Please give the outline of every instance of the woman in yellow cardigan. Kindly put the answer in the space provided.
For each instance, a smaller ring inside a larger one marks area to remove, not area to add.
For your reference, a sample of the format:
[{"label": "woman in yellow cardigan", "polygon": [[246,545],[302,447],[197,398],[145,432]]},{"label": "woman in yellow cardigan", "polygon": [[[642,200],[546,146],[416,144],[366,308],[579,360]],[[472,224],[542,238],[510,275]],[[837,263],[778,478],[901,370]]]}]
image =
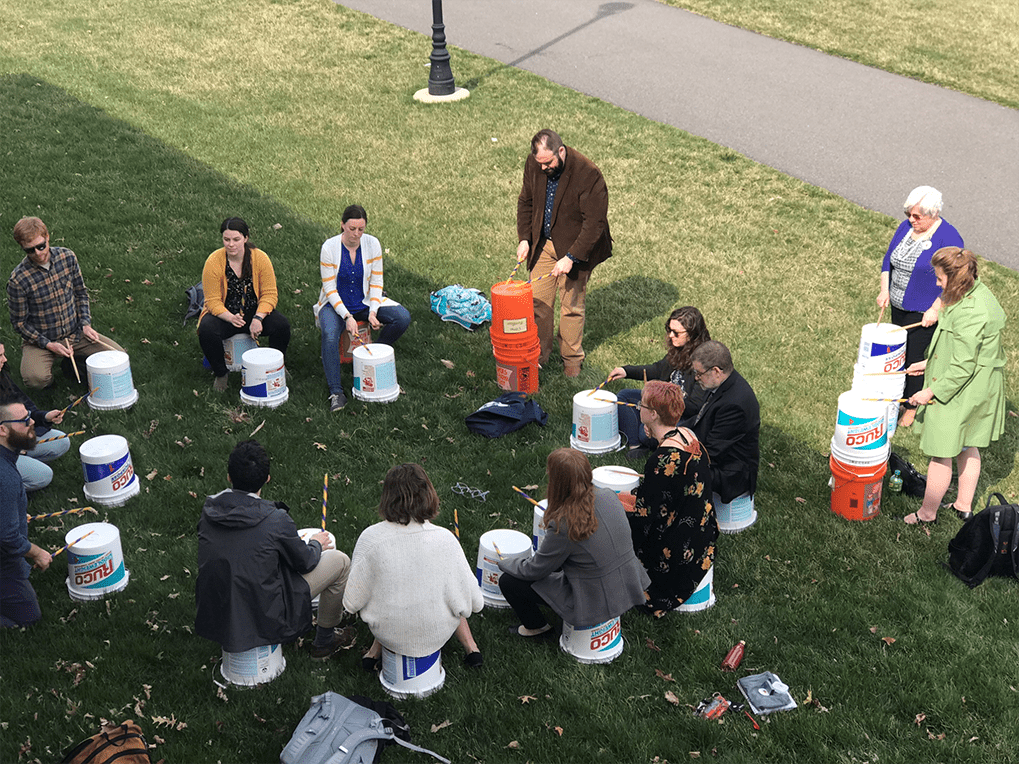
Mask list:
[{"label": "woman in yellow cardigan", "polygon": [[[952,508],[963,521],[972,516],[972,505],[981,469],[980,450],[999,438],[1004,429],[1005,411],[1004,367],[1005,355],[1002,342],[1005,314],[993,294],[977,277],[977,262],[972,252],[958,247],[944,247],[930,259],[941,291],[942,311],[925,360],[912,364],[906,374],[924,374],[924,388],[909,398],[919,409],[916,420],[920,430],[920,447],[931,459],[924,498],[920,510],[903,518],[907,524],[928,524],[936,522],[939,508]],[[958,463],[958,495],[953,503],[940,504],[951,482],[953,457]]]},{"label": "woman in yellow cardigan", "polygon": [[198,328],[199,342],[215,376],[214,389],[220,392],[227,390],[228,372],[224,354],[223,341],[236,334],[247,331],[255,341],[262,333],[269,337],[269,345],[285,354],[291,335],[290,322],[276,308],[278,296],[274,269],[267,255],[249,243],[249,228],[244,220],[232,216],[221,223],[223,247],[210,254],[205,263],[202,279],[205,301]]}]

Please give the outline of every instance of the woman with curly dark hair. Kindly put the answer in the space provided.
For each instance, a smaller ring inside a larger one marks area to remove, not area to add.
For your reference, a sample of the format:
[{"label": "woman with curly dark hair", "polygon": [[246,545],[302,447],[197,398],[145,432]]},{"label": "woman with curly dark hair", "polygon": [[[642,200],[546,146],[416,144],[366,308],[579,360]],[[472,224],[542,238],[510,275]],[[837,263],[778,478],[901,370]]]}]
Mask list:
[{"label": "woman with curly dark hair", "polygon": [[[666,322],[666,332],[665,343],[667,350],[666,356],[654,364],[615,367],[609,377],[610,381],[619,379],[658,380],[669,382],[682,388],[685,399],[685,417],[689,419],[696,417],[705,397],[705,391],[696,384],[691,367],[692,354],[697,347],[711,338],[703,316],[695,306],[684,306],[673,311]],[[622,405],[619,409],[619,429],[626,437],[630,448],[628,456],[635,459],[645,457],[653,441],[644,433],[636,408]],[[617,394],[620,401],[637,404],[641,398],[641,389],[625,388]]]}]

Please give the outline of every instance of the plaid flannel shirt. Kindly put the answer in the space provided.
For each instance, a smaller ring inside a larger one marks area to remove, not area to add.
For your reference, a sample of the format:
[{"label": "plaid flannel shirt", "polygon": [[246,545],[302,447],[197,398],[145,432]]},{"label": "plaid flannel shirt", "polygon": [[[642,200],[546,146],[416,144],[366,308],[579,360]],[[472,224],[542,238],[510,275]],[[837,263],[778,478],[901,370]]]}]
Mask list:
[{"label": "plaid flannel shirt", "polygon": [[66,338],[76,341],[83,327],[91,324],[88,295],[76,256],[70,249],[51,246],[50,269],[41,268],[26,257],[13,271],[7,283],[8,306],[13,327],[22,337],[25,344],[34,344],[42,348],[52,341],[60,341]]}]

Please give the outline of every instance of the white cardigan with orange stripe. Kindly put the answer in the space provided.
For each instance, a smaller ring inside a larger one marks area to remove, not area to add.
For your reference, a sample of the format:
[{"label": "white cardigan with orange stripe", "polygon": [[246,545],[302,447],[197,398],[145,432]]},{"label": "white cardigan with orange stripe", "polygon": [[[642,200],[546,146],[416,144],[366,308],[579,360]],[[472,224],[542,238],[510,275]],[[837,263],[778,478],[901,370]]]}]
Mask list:
[{"label": "white cardigan with orange stripe", "polygon": [[[338,235],[327,240],[322,246],[320,256],[320,272],[322,285],[318,301],[314,308],[316,320],[321,309],[329,304],[344,321],[352,313],[340,298],[336,290],[336,280],[341,258],[347,251],[341,241],[342,236]],[[364,274],[363,287],[364,296],[362,303],[372,311],[377,311],[383,300],[383,261],[381,244],[377,238],[365,233],[361,238],[360,247]],[[360,305],[355,310],[361,310]]]}]

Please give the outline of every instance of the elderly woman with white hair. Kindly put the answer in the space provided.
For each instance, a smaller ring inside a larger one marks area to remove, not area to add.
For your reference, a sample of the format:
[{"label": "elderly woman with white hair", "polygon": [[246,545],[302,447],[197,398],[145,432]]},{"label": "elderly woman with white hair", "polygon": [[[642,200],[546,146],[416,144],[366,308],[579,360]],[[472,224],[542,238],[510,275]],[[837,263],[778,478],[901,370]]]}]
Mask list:
[{"label": "elderly woman with white hair", "polygon": [[[931,341],[941,308],[941,289],[938,285],[931,262],[932,255],[942,248],[952,246],[963,248],[963,240],[958,231],[940,216],[943,204],[942,194],[931,186],[920,186],[911,191],[904,204],[905,220],[896,229],[882,263],[881,286],[877,301],[880,308],[891,306],[891,321],[900,326],[921,325],[907,331],[905,368],[922,360]],[[905,403],[899,425],[907,427],[913,423],[916,411],[915,404]],[[922,383],[920,378],[911,376],[907,378],[903,397],[909,398],[919,391]]]}]

